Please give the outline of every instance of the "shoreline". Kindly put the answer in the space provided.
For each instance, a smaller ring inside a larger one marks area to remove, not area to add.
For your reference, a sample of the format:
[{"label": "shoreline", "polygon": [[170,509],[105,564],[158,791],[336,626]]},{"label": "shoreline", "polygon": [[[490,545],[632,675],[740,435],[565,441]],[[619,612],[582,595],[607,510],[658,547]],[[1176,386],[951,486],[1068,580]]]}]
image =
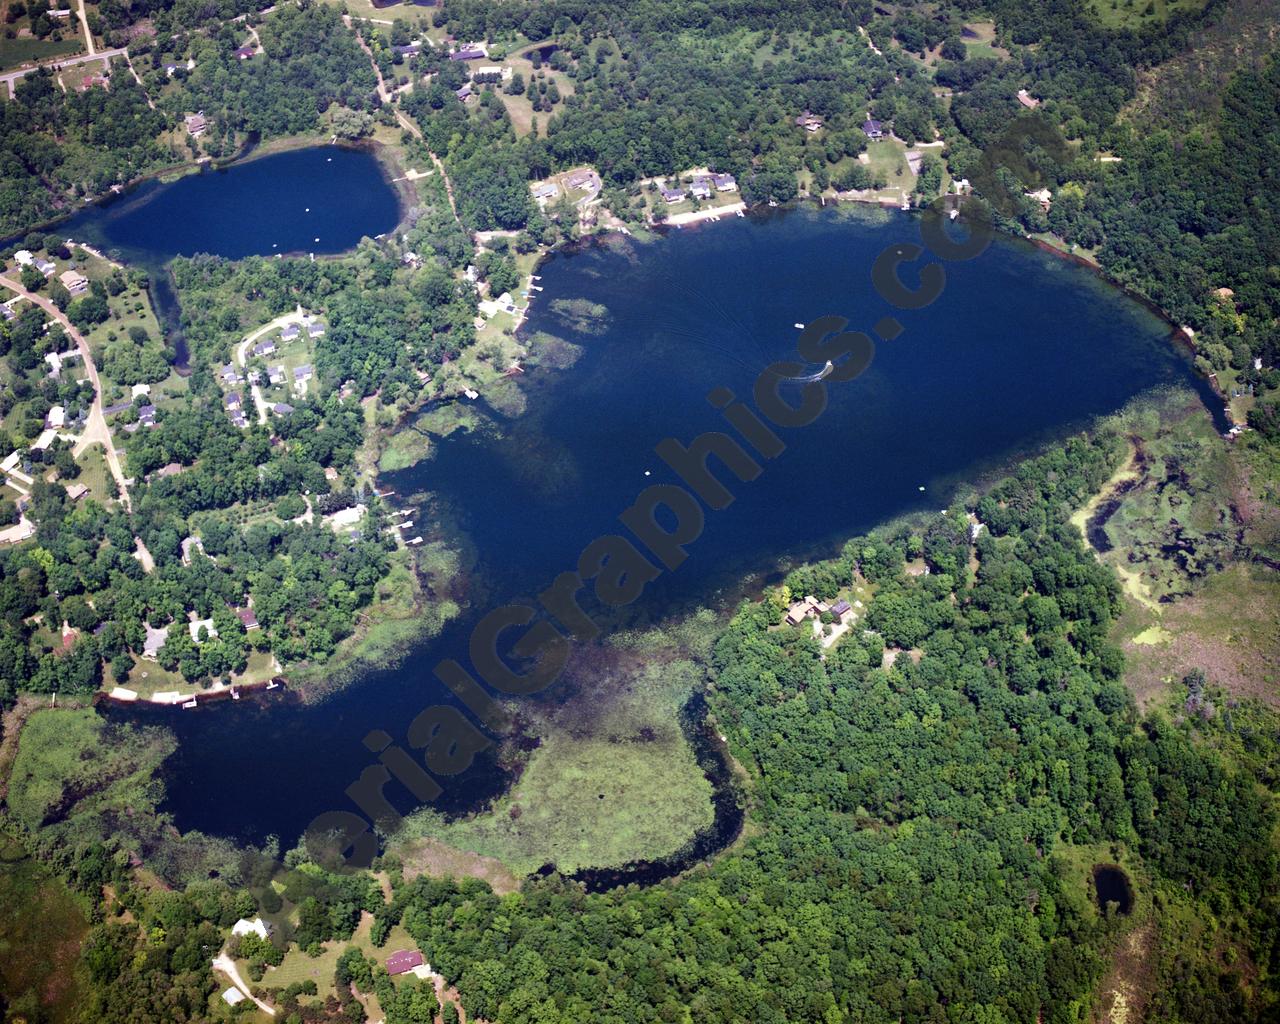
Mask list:
[{"label": "shoreline", "polygon": [[[275,138],[263,143],[254,137],[247,138],[232,156],[217,158],[205,156],[166,165],[138,175],[126,182],[111,186],[106,192],[85,200],[47,220],[29,225],[11,235],[0,238],[0,249],[19,244],[28,235],[34,233],[51,233],[71,219],[96,207],[107,207],[123,199],[150,182],[157,181],[162,185],[172,184],[190,175],[229,170],[263,158],[304,149],[333,145],[345,149],[370,152],[378,162],[387,185],[396,193],[400,208],[399,217],[393,231],[398,231],[405,222],[411,205],[393,173],[396,167],[388,168],[385,156],[391,145],[372,138],[353,140],[338,140],[330,136],[295,135]],[[329,258],[346,254],[338,253],[316,258]],[[296,256],[302,253],[287,253],[280,255]],[[172,176],[172,181],[161,180]]]},{"label": "shoreline", "polygon": [[[236,690],[255,699],[275,688],[286,689],[295,699],[308,700],[306,681],[322,673],[340,672],[344,682],[320,687],[317,695],[321,700],[375,664],[372,657],[360,654],[358,639],[352,651],[334,657],[322,664],[302,663],[291,674],[280,674],[268,683],[237,685]],[[805,197],[772,209],[760,203],[753,207],[742,201],[725,206],[677,215],[681,220],[651,225],[652,237],[661,238],[692,224],[713,223],[766,210],[849,205],[881,209],[901,209],[873,199],[835,199],[829,205],[823,197]],[[1045,243],[1014,232],[1001,231],[1006,237],[1030,243],[1034,248],[1089,270],[1099,279],[1158,316],[1170,327],[1170,340],[1182,342],[1193,355],[1194,344],[1168,314],[1153,303],[1110,278],[1100,266]],[[537,277],[551,258],[593,245],[607,244],[614,236],[636,238],[629,226],[622,225],[600,230],[575,240],[540,248],[530,274]],[[101,691],[94,697],[121,706],[181,707],[191,699],[203,704],[229,696],[232,686],[163,701],[118,698]],[[239,152],[232,162],[245,163],[257,158],[317,145],[309,139],[291,137]],[[396,182],[389,176],[400,167],[387,161],[394,158],[387,144],[370,139],[348,147],[373,152],[385,177],[398,191],[412,183]],[[388,431],[389,435],[410,419],[437,404],[462,401],[460,395],[438,395],[402,414]],[[417,643],[428,638],[430,634],[409,629],[395,641],[395,661],[408,657]],[[533,294],[513,327],[513,337],[519,339],[531,320]],[[316,258],[336,259],[345,256],[346,252]],[[379,475],[375,470],[370,482],[376,485]],[[1210,381],[1208,388],[1221,397]],[[402,219],[407,206],[401,202]],[[903,213],[920,212],[917,207]]]}]

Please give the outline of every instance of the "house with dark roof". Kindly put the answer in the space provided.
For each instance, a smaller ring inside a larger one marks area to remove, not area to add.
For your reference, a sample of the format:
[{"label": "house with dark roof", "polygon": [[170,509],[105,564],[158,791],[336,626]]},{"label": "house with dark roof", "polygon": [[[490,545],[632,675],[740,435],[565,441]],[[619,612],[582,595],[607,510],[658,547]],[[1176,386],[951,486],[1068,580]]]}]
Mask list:
[{"label": "house with dark roof", "polygon": [[249,59],[255,56],[257,51],[252,45],[246,45],[236,49],[233,54],[240,60],[244,60]]},{"label": "house with dark roof", "polygon": [[450,60],[455,61],[467,61],[487,58],[487,53],[484,47],[477,45],[468,45],[455,49],[450,55]]},{"label": "house with dark roof", "polygon": [[224,398],[224,406],[228,412],[233,412],[242,408],[242,396],[237,392],[230,392]]},{"label": "house with dark roof", "polygon": [[[201,112],[186,115],[184,119],[186,129],[191,137],[198,137],[206,131],[208,126],[206,116]],[[170,64],[166,69],[169,67],[177,68]],[[173,74],[170,70],[169,75]]]},{"label": "house with dark roof", "polygon": [[726,173],[713,173],[712,180],[716,190],[722,192],[737,191],[737,184],[733,175]]},{"label": "house with dark roof", "polygon": [[153,405],[143,405],[138,408],[139,423],[144,427],[151,429],[157,425],[156,422],[157,408]]},{"label": "house with dark roof", "polygon": [[237,615],[244,628],[248,631],[259,629],[260,625],[253,610],[249,608],[241,608],[236,610]]},{"label": "house with dark roof", "polygon": [[307,329],[309,337],[313,339],[321,337],[324,335],[326,329],[325,325],[322,321],[315,319],[310,319],[307,324]]},{"label": "house with dark roof", "polygon": [[284,367],[279,365],[268,367],[268,383],[273,386],[283,384],[286,380]]},{"label": "house with dark roof", "polygon": [[884,127],[882,122],[876,119],[869,118],[862,124],[862,130],[869,140],[881,140],[884,136]]},{"label": "house with dark roof", "polygon": [[223,384],[236,384],[241,383],[243,379],[234,365],[229,363],[224,366],[220,369],[218,374],[219,378]]},{"label": "house with dark roof", "polygon": [[710,199],[712,194],[711,179],[707,176],[698,176],[693,179],[690,189],[691,194],[696,198],[702,200]]},{"label": "house with dark roof", "polygon": [[400,950],[392,954],[386,961],[386,968],[388,975],[393,976],[405,973],[424,965],[424,958],[418,950]]},{"label": "house with dark roof", "polygon": [[310,380],[313,375],[313,367],[309,364],[302,364],[294,369],[293,374],[295,383],[301,383]]},{"label": "house with dark roof", "polygon": [[300,333],[300,326],[295,322],[286,325],[281,332],[281,338],[283,342],[289,342],[298,338]]},{"label": "house with dark roof", "polygon": [[274,354],[276,350],[275,342],[270,338],[260,342],[253,347],[252,354],[255,357],[265,357]]},{"label": "house with dark roof", "polygon": [[277,403],[272,406],[272,410],[275,415],[282,417],[290,415],[294,412],[294,407],[287,403]]},{"label": "house with dark roof", "polygon": [[664,201],[670,204],[678,202],[686,197],[683,189],[666,188],[660,189],[660,194]]}]

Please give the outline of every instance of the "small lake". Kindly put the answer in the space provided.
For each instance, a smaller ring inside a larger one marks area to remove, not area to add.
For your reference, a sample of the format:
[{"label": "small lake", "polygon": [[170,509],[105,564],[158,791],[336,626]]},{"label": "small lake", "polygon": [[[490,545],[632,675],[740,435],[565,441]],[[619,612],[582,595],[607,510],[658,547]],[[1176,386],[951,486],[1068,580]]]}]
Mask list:
[{"label": "small lake", "polygon": [[351,249],[363,238],[392,230],[399,221],[399,201],[375,156],[367,150],[322,145],[247,160],[222,170],[206,169],[169,183],[146,181],[114,201],[91,207],[59,226],[59,233],[120,250],[126,259],[150,266],[176,256],[209,253],[235,259],[248,256],[294,253],[335,254]]},{"label": "small lake", "polygon": [[181,328],[179,307],[166,267],[172,257],[207,253],[230,258],[293,253],[336,254],[355,248],[361,238],[391,231],[401,219],[398,197],[375,156],[367,150],[332,145],[294,150],[250,159],[218,171],[210,167],[168,183],[152,179],[109,201],[89,207],[56,227],[61,236],[87,241],[104,251],[114,251],[127,262],[147,270],[151,278],[151,297],[181,367],[186,365],[186,350]]},{"label": "small lake", "polygon": [[[521,379],[528,409],[510,419],[478,402],[482,426],[441,439],[433,459],[382,480],[401,496],[427,492],[413,519],[440,524],[467,554],[469,610],[399,667],[371,672],[318,707],[248,700],[200,711],[151,713],[174,727],[181,743],[166,771],[167,805],[179,826],[258,843],[274,833],[287,850],[317,813],[352,809],[343,792],[374,759],[360,741],[375,728],[402,740],[410,719],[431,704],[453,702],[430,671],[445,656],[467,663],[467,637],[476,615],[547,586],[595,536],[620,530],[616,518],[645,486],[676,479],[652,452],[658,441],[726,428],[706,393],[723,386],[746,398],[766,364],[795,356],[796,323],[838,313],[865,330],[891,312],[905,328],[896,341],[880,343],[871,368],[855,382],[829,384],[830,405],[814,426],[785,432],[786,451],[749,484],[720,473],[738,499],[725,511],[708,513],[706,529],[682,567],[659,578],[626,613],[626,625],[643,626],[700,606],[728,607],[745,592],[757,594],[768,574],[804,558],[834,554],[844,540],[899,514],[943,509],[956,486],[1119,408],[1138,393],[1168,385],[1199,386],[1185,355],[1170,341],[1170,326],[1084,269],[1014,238],[1000,238],[977,260],[949,265],[943,297],[920,311],[893,310],[873,290],[869,268],[891,243],[918,241],[917,221],[895,211],[834,212],[802,209],[705,225],[644,246],[625,241],[557,255],[544,264],[526,337],[544,331],[576,346],[581,356],[570,369],[533,370]],[[448,782],[439,807],[459,812],[477,807],[502,790],[505,778],[491,760]],[[577,299],[597,305],[604,317],[583,319]]]},{"label": "small lake", "polygon": [[1093,868],[1093,877],[1097,904],[1099,911],[1105,913],[1108,903],[1117,904],[1117,912],[1123,916],[1131,912],[1133,904],[1133,892],[1130,881],[1124,871],[1116,865],[1099,864]]}]

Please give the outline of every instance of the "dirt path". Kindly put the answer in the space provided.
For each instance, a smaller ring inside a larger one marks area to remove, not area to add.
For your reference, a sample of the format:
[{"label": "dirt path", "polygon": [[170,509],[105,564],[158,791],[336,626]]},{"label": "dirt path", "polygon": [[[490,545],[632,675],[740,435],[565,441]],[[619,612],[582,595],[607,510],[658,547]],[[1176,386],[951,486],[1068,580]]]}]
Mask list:
[{"label": "dirt path", "polygon": [[[344,26],[353,31],[359,45],[368,57],[377,80],[377,88],[379,97],[384,104],[390,104],[393,94],[388,89],[371,50],[359,33],[354,30],[351,15],[343,15]],[[466,230],[458,214],[453,186],[442,161],[435,153],[428,150],[428,154],[440,174],[445,186],[447,196],[455,221]],[[420,141],[423,137],[421,129],[399,109],[395,107],[393,111],[401,127]]]},{"label": "dirt path", "polygon": [[86,46],[88,51],[88,56],[96,56],[96,51],[95,46],[87,19],[86,8],[86,0],[80,0],[78,7],[78,13],[80,22],[85,35]]},{"label": "dirt path", "polygon": [[150,109],[155,110],[155,103],[147,93],[141,79],[133,65],[130,57],[126,51],[125,60],[128,68],[138,85],[143,91],[144,96]]},{"label": "dirt path", "polygon": [[19,283],[7,277],[0,276],[0,284],[37,305],[61,324],[65,331],[76,343],[84,363],[87,375],[94,390],[94,397],[84,431],[73,449],[73,455],[78,456],[91,445],[97,443],[103,445],[108,466],[119,490],[120,500],[126,511],[131,512],[131,502],[124,473],[113,443],[103,410],[102,401],[102,388],[89,344],[63,313],[49,300],[39,295],[29,292]]},{"label": "dirt path", "polygon": [[250,988],[240,975],[234,961],[223,952],[212,960],[212,967],[227,976],[235,987],[251,1000],[264,1012],[273,1017],[276,1017],[276,1009],[263,1001],[252,995]]}]

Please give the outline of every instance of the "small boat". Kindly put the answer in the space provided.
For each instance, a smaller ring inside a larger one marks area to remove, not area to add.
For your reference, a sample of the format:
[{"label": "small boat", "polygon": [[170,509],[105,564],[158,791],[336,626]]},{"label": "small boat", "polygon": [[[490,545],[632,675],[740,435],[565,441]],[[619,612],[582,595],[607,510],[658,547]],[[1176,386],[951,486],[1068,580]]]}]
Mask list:
[{"label": "small boat", "polygon": [[806,325],[800,322],[796,322],[793,326],[797,329],[803,330]]},{"label": "small boat", "polygon": [[958,217],[958,209],[953,208],[948,212],[949,219],[954,220]]},{"label": "small boat", "polygon": [[231,692],[232,699],[237,701],[240,699],[240,695],[237,689],[233,688],[232,687]]}]

